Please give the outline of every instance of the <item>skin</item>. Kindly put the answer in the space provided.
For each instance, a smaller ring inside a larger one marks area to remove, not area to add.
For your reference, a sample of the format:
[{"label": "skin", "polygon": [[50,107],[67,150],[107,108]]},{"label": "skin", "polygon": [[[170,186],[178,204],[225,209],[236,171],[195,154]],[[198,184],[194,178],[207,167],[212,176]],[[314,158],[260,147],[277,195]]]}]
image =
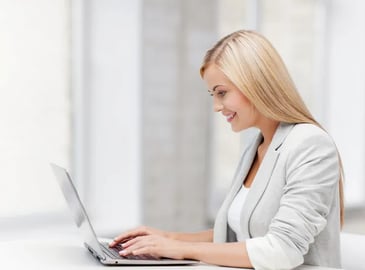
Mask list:
[{"label": "skin", "polygon": [[[132,254],[134,255],[149,254],[158,257],[165,257],[177,259],[193,259],[211,264],[234,267],[244,267],[253,268],[248,256],[245,242],[225,243],[213,243],[213,230],[209,230],[195,233],[188,233],[168,232],[146,227],[140,227],[126,232],[116,237],[109,247],[113,247],[121,243],[124,249],[120,252],[121,256]],[[279,123],[271,119],[265,117],[257,111],[246,97],[224,74],[215,64],[207,66],[203,78],[208,86],[208,91],[213,98],[213,106],[215,112],[220,112],[227,120],[230,124],[233,131],[238,132],[251,127],[256,127],[260,129],[264,139],[258,149],[257,154],[250,171],[243,184],[248,187],[252,184],[254,178]]]}]

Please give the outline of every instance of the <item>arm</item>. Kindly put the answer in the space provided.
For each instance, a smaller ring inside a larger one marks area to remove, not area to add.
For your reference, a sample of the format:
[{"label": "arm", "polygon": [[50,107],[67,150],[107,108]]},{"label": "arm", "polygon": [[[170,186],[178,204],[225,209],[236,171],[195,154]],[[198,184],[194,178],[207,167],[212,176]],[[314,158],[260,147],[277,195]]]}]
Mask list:
[{"label": "arm", "polygon": [[249,259],[245,243],[243,242],[236,242],[232,243],[192,243],[186,251],[186,253],[184,257],[201,261],[210,264],[232,267],[239,267],[252,268],[252,265]]},{"label": "arm", "polygon": [[252,265],[248,257],[246,247],[244,242],[224,243],[194,242],[188,242],[170,239],[162,236],[154,235],[149,235],[145,236],[140,236],[128,241],[122,245],[124,249],[120,253],[123,257],[131,254],[135,255],[148,254],[158,257],[167,257],[177,259],[192,259],[211,264],[235,267],[247,267],[252,268]]},{"label": "arm", "polygon": [[303,263],[305,256],[312,246],[315,254],[308,254],[318,263],[325,263],[334,247],[328,246],[327,240],[315,244],[316,237],[326,228],[328,234],[328,227],[335,228],[339,227],[339,221],[331,217],[330,224],[327,224],[329,214],[332,208],[336,213],[335,197],[338,196],[337,191],[339,176],[339,169],[338,158],[335,146],[329,138],[321,133],[303,129],[296,129],[297,133],[302,133],[288,138],[281,155],[285,159],[284,176],[286,180],[280,200],[279,210],[272,219],[266,234],[261,237],[255,237],[246,241],[246,247],[252,263],[256,268],[271,269],[291,269]]},{"label": "arm", "polygon": [[152,228],[144,226],[142,226],[135,229],[126,232],[119,235],[110,243],[110,247],[113,247],[119,243],[123,243],[128,241],[137,237],[144,236],[152,235],[164,237],[173,240],[183,241],[190,242],[213,242],[213,229],[200,232],[190,233],[168,232]]},{"label": "arm", "polygon": [[167,237],[171,239],[189,242],[213,242],[213,230],[212,229],[208,230],[194,233],[187,233],[171,232],[167,233]]}]

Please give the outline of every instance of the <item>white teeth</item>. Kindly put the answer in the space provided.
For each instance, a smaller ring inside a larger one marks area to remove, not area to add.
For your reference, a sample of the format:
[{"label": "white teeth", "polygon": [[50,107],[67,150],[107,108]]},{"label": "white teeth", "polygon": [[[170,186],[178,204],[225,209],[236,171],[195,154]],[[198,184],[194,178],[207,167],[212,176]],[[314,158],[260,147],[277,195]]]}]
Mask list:
[{"label": "white teeth", "polygon": [[227,116],[226,117],[227,120],[230,120],[234,117],[235,113],[231,114]]}]

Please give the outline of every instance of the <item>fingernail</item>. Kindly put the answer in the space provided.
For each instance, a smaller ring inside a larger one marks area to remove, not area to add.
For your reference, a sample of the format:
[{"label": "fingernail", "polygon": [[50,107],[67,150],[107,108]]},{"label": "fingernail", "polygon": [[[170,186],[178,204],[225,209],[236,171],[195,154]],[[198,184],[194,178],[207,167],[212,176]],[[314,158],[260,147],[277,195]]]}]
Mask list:
[{"label": "fingernail", "polygon": [[122,256],[127,254],[126,250],[123,250],[119,252],[120,256],[121,254]]}]

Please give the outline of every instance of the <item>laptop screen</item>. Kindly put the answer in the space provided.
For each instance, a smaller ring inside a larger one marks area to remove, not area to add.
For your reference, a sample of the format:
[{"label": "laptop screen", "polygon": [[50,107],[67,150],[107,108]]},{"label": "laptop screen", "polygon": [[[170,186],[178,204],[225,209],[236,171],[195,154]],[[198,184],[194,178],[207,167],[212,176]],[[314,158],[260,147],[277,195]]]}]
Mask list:
[{"label": "laptop screen", "polygon": [[71,211],[76,224],[83,236],[84,242],[96,252],[99,256],[104,256],[99,243],[90,222],[80,198],[68,172],[63,168],[51,163],[51,166],[61,189],[67,203]]}]

